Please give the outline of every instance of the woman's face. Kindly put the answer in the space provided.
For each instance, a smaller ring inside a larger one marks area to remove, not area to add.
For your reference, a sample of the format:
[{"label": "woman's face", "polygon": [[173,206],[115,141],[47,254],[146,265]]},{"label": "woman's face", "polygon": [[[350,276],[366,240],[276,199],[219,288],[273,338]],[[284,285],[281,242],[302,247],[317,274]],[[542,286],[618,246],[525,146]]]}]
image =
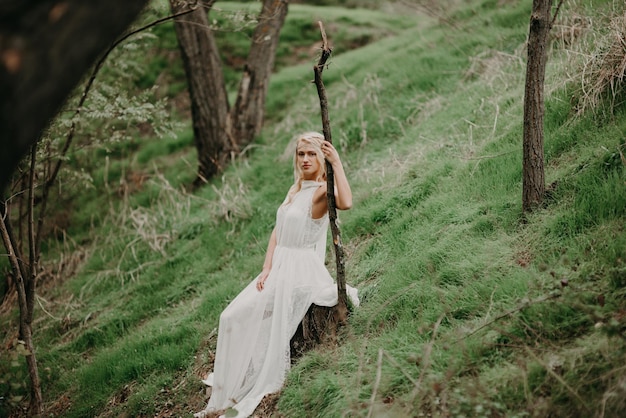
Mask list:
[{"label": "woman's face", "polygon": [[303,143],[298,146],[297,153],[297,157],[296,161],[301,170],[303,179],[306,180],[316,180],[319,174],[320,168],[320,164],[318,160],[316,148],[309,144]]}]

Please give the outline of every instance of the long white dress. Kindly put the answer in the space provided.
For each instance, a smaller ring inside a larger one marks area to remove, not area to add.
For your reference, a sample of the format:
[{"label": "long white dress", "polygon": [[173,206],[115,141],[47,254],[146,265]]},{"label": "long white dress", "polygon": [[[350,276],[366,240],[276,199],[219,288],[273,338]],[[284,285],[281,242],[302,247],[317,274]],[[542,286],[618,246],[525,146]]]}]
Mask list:
[{"label": "long white dress", "polygon": [[[249,417],[265,395],[278,391],[282,386],[290,365],[290,340],[311,304],[330,307],[337,304],[337,287],[324,264],[324,259],[328,222],[328,214],[319,219],[312,219],[311,214],[313,193],[323,183],[304,180],[301,189],[292,197],[291,201],[280,206],[276,218],[276,236],[277,244],[273,255],[271,270],[261,293],[256,288],[256,278],[230,303],[220,316],[214,371],[203,382],[213,387],[207,407],[194,416],[201,417],[207,413],[229,408],[236,409],[238,418]],[[347,286],[348,295],[356,306],[359,302],[356,289]]]}]

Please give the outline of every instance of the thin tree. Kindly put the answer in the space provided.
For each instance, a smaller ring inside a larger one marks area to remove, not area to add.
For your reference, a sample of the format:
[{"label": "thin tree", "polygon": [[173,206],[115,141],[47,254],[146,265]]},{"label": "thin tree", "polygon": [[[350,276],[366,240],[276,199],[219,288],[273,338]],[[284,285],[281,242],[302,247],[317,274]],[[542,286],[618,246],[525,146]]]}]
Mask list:
[{"label": "thin tree", "polygon": [[524,212],[528,212],[539,206],[543,201],[545,193],[544,155],[544,115],[545,111],[544,98],[544,92],[545,72],[547,59],[548,35],[563,1],[561,0],[553,17],[551,17],[552,0],[533,0],[533,6],[531,15],[528,42],[528,53],[525,85],[523,139],[523,195],[522,204]]},{"label": "thin tree", "polygon": [[31,396],[29,410],[34,416],[40,416],[43,412],[43,401],[33,338],[32,327],[35,295],[36,279],[38,271],[37,265],[38,249],[35,243],[36,230],[35,225],[34,202],[34,178],[36,159],[36,143],[31,148],[30,166],[28,174],[28,202],[27,206],[28,240],[28,259],[24,255],[20,243],[10,226],[9,208],[4,200],[0,200],[0,234],[10,262],[13,276],[16,284],[20,314],[19,321],[19,338],[24,345],[27,353],[26,358],[27,366],[31,382],[30,391]]},{"label": "thin tree", "polygon": [[[197,184],[217,173],[226,162],[229,155],[237,149],[236,143],[229,137],[227,128],[229,107],[227,94],[222,71],[222,64],[217,46],[208,24],[207,11],[213,6],[214,0],[205,0],[191,6],[192,11],[188,14],[175,19],[174,25],[188,84],[195,144],[198,156],[198,169]],[[171,11],[175,14],[190,8],[186,1],[170,0]]]},{"label": "thin tree", "polygon": [[195,184],[200,185],[216,174],[222,171],[232,156],[240,152],[260,133],[264,118],[264,110],[270,75],[274,65],[275,55],[279,37],[288,9],[288,0],[264,0],[252,38],[250,49],[240,82],[234,106],[230,106],[224,81],[222,63],[213,33],[208,22],[208,16],[216,0],[200,0],[192,5],[183,0],[170,0],[171,11],[174,15],[190,7],[195,9],[189,15],[175,19],[175,28],[188,83],[191,105],[194,140],[198,155],[198,171]]}]

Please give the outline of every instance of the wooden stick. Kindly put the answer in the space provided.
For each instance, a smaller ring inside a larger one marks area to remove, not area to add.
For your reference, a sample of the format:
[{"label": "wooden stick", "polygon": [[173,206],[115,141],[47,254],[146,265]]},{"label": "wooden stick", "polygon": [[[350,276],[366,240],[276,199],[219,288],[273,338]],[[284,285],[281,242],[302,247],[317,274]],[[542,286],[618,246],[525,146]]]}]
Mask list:
[{"label": "wooden stick", "polygon": [[[337,310],[339,322],[344,322],[347,317],[347,299],[345,275],[345,267],[344,254],[339,227],[337,221],[337,212],[334,191],[334,172],[330,163],[326,160],[327,180],[327,191],[328,211],[336,259],[338,298]],[[325,88],[322,79],[322,73],[328,59],[332,52],[322,23],[320,20],[318,24],[320,28],[322,39],[322,53],[318,62],[314,67],[315,82],[320,102],[323,133],[326,141],[332,143],[332,138],[328,110],[328,105]]]}]

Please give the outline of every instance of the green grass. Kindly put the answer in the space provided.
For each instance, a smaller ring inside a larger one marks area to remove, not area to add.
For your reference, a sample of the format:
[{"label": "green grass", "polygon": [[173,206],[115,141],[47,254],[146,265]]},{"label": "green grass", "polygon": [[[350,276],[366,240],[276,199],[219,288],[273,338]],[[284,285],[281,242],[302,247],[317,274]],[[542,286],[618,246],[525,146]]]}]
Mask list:
[{"label": "green grass", "polygon": [[[626,279],[626,167],[623,162],[626,107],[620,107],[612,118],[589,115],[574,117],[569,97],[576,86],[561,82],[566,56],[555,48],[548,65],[546,105],[546,176],[551,189],[544,208],[524,217],[521,212],[523,51],[531,2],[476,1],[450,14],[454,27],[421,15],[382,13],[378,11],[292,5],[282,39],[284,59],[296,49],[317,41],[309,20],[321,18],[338,46],[324,75],[329,100],[333,139],[341,151],[354,193],[354,209],[340,214],[347,259],[348,281],[359,288],[363,305],[354,311],[337,347],[322,347],[303,356],[293,367],[276,407],[280,416],[420,416],[594,416],[604,402],[605,416],[617,416],[624,406],[624,302]],[[44,311],[37,311],[35,335],[47,406],[59,417],[187,415],[205,406],[200,376],[209,370],[219,312],[259,271],[277,208],[291,182],[291,159],[283,153],[294,133],[320,127],[318,98],[311,82],[314,57],[304,56],[279,65],[270,85],[266,126],[255,147],[208,186],[192,193],[181,190],[192,182],[196,166],[190,128],[182,128],[176,136],[120,144],[92,158],[109,161],[93,170],[94,188],[74,195],[70,233],[85,256],[76,275],[41,291]],[[161,26],[158,38],[173,47],[171,27]],[[0,372],[17,377],[18,369],[3,357]],[[16,314],[2,316],[4,330],[16,326]],[[155,61],[149,68],[152,78],[165,67]],[[119,199],[119,184],[127,184],[128,200]],[[349,47],[365,36],[371,39],[360,49]],[[238,10],[240,3],[226,2],[223,10]],[[10,393],[7,383],[0,381],[0,395]],[[48,244],[56,255],[61,244]],[[576,13],[578,5],[560,13]]]},{"label": "green grass", "polygon": [[[322,21],[329,29],[329,40],[335,52],[344,52],[373,42],[414,25],[414,19],[409,16],[391,15],[382,15],[375,10],[361,9],[349,9],[337,6],[320,7],[305,5],[290,5],[288,16],[281,32],[279,45],[276,52],[275,71],[299,63],[307,62],[310,66],[317,60],[315,47],[321,38],[317,21]],[[215,27],[214,32],[221,59],[226,65],[224,69],[225,82],[229,91],[236,91],[243,66],[247,57],[254,28],[254,20],[260,8],[260,2],[242,2],[220,1],[215,4],[208,16],[211,24]],[[178,49],[172,21],[157,26],[150,31],[155,37],[150,46],[150,52],[143,74],[137,78],[137,86],[141,88],[151,87],[160,76],[170,82],[168,94],[175,95],[184,90],[185,86],[177,81],[185,76],[180,61],[171,57],[177,55]]]}]

